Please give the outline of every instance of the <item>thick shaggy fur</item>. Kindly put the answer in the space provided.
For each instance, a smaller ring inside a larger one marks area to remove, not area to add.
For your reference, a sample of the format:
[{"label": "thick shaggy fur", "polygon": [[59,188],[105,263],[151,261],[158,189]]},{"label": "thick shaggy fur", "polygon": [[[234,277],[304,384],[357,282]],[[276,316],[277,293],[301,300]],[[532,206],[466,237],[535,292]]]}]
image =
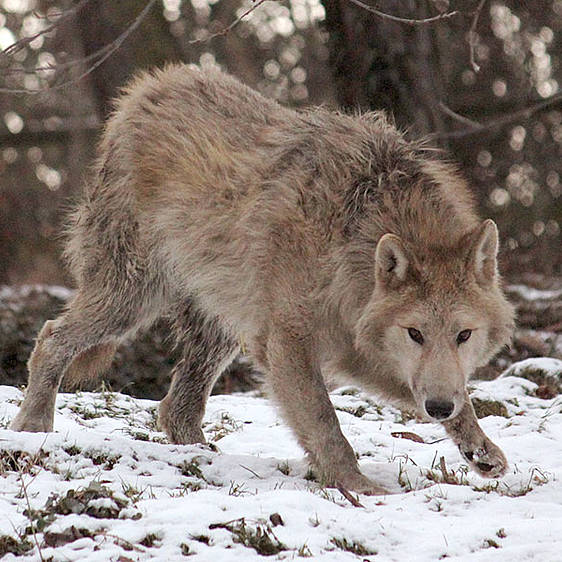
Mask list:
[{"label": "thick shaggy fur", "polygon": [[[324,375],[338,375],[441,421],[477,471],[496,477],[507,468],[504,456],[479,427],[466,392],[466,382],[473,369],[485,363],[510,337],[514,313],[502,295],[496,270],[497,231],[492,221],[479,222],[469,190],[457,172],[424,143],[408,142],[380,112],[353,116],[317,109],[298,113],[267,99],[222,72],[175,66],[136,78],[120,98],[106,126],[92,180],[69,225],[68,262],[77,279],[78,293],[66,312],[43,328],[29,364],[30,376],[26,398],[11,428],[32,431],[52,431],[55,396],[63,374],[76,379],[104,367],[119,340],[167,313],[175,319],[183,355],[174,372],[171,388],[160,407],[160,422],[173,442],[190,443],[204,441],[200,425],[210,388],[244,341],[256,363],[264,370],[284,416],[326,483],[374,494],[382,490],[360,473],[351,447],[342,434],[323,381]],[[412,340],[412,328],[424,337],[422,342]],[[472,337],[460,343],[460,331]]]}]

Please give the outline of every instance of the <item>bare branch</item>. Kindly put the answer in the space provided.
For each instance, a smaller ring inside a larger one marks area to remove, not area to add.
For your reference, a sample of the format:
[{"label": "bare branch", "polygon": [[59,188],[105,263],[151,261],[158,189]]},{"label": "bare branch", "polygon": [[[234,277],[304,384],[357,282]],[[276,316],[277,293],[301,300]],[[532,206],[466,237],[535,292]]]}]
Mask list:
[{"label": "bare branch", "polygon": [[480,0],[474,15],[468,36],[470,51],[470,62],[473,69],[476,73],[480,71],[480,65],[477,64],[475,60],[475,50],[477,38],[476,30],[480,14],[485,4],[486,0]]},{"label": "bare branch", "polygon": [[461,115],[457,113],[450,108],[441,100],[438,105],[438,106],[445,114],[462,123],[470,127],[475,129],[479,129],[483,128],[483,125],[479,123]]},{"label": "bare branch", "polygon": [[352,3],[384,19],[386,19],[409,25],[418,25],[431,23],[450,18],[461,13],[457,10],[450,12],[441,13],[435,16],[419,19],[404,18],[385,13],[359,0],[348,0]]},{"label": "bare branch", "polygon": [[[65,81],[57,85],[51,86],[36,90],[9,88],[0,88],[0,93],[21,94],[37,94],[47,91],[56,90],[77,82],[92,72],[117,50],[131,33],[142,21],[156,0],[150,0],[145,7],[129,27],[118,37],[114,41],[85,57],[63,63],[35,67],[31,69],[14,68],[16,69],[4,69],[4,74],[31,73],[50,71],[60,71],[90,62],[95,61],[92,66],[79,76],[71,80]],[[19,40],[4,51],[0,55],[11,55],[25,47],[29,43],[38,37],[56,28],[64,20],[71,18],[91,0],[83,0],[74,8],[66,12],[52,25],[31,37]],[[204,38],[189,41],[190,44],[204,43],[216,37],[226,35],[250,14],[268,0],[257,0],[254,5],[244,12],[230,24],[223,29]]]},{"label": "bare branch", "polygon": [[98,132],[101,124],[99,120],[93,115],[89,115],[82,118],[63,118],[55,124],[49,123],[48,127],[44,119],[26,119],[24,128],[18,133],[11,133],[4,127],[0,129],[0,145],[16,142],[20,145],[55,142],[63,144],[69,141],[73,133],[77,132],[86,133],[93,133]]},{"label": "bare branch", "polygon": [[54,30],[61,25],[62,22],[72,18],[85,6],[92,0],[81,0],[77,5],[72,8],[61,13],[59,18],[51,25],[28,37],[22,38],[6,48],[0,54],[0,61],[5,57],[7,58],[22,50],[25,47],[39,37],[48,33]]},{"label": "bare branch", "polygon": [[[77,59],[68,61],[64,63],[48,64],[44,66],[38,66],[30,69],[22,68],[5,69],[3,74],[33,74],[38,72],[53,71],[59,72],[63,70],[71,68],[75,66],[81,65],[97,58],[108,52],[114,43],[110,43],[87,56]],[[26,93],[34,93],[33,91],[25,90]]]},{"label": "bare branch", "polygon": [[500,128],[520,120],[526,120],[536,113],[542,111],[558,104],[562,103],[562,92],[542,101],[531,105],[519,110],[505,114],[498,118],[489,120],[484,124],[469,119],[455,112],[449,108],[441,101],[439,107],[447,114],[456,120],[470,127],[437,135],[438,138],[460,138]]},{"label": "bare branch", "polygon": [[[360,0],[349,0],[353,3],[368,11],[373,13],[380,17],[411,25],[415,25],[429,23],[444,19],[447,19],[458,14],[458,11],[443,13],[433,17],[422,19],[413,19],[403,18],[384,13],[371,6],[364,3]],[[252,0],[256,3],[241,15],[229,25],[221,30],[210,35],[202,39],[196,39],[188,41],[189,44],[201,44],[220,36],[223,36],[227,34],[250,14],[268,0]]]},{"label": "bare branch", "polygon": [[258,0],[252,7],[247,10],[236,19],[232,23],[225,27],[221,30],[210,35],[202,39],[196,39],[188,41],[189,44],[198,44],[206,42],[211,40],[217,37],[226,35],[250,14],[260,6],[268,0]]},{"label": "bare branch", "polygon": [[431,0],[431,2],[437,10],[440,14],[449,10],[450,4],[449,0]]},{"label": "bare branch", "polygon": [[[111,56],[125,41],[130,35],[142,22],[150,10],[157,0],[149,0],[144,9],[140,12],[132,23],[112,42],[86,57],[55,66],[56,70],[63,68],[68,68],[94,60],[95,62],[77,77],[63,82],[59,84],[50,86],[36,90],[5,88],[0,88],[0,93],[17,94],[27,94],[34,95],[48,91],[58,90],[68,85],[73,84],[78,82],[90,74]],[[91,0],[82,0],[80,8]],[[13,47],[13,45],[5,49],[4,53]],[[48,66],[43,68],[50,69]],[[72,15],[76,14],[76,10]]]}]

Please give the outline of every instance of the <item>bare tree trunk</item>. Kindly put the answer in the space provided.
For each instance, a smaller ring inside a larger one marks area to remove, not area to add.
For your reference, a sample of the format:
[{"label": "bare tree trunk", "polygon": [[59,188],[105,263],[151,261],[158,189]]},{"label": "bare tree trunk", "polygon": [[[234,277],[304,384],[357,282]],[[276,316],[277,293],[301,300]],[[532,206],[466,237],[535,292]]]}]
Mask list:
[{"label": "bare tree trunk", "polygon": [[[110,107],[110,100],[118,94],[119,88],[123,86],[134,72],[140,69],[161,66],[166,62],[181,60],[181,54],[178,44],[169,30],[169,25],[163,16],[161,3],[156,3],[141,24],[111,56],[91,74],[91,80],[97,100],[99,113],[102,118],[107,114]],[[77,24],[86,57],[109,44],[122,33],[146,5],[145,0],[123,0],[112,2],[101,0],[92,0],[78,13]]]},{"label": "bare tree trunk", "polygon": [[[440,45],[438,28],[440,24],[411,26],[379,17],[345,0],[322,0],[326,13],[326,26],[330,36],[330,62],[337,88],[339,104],[345,108],[386,109],[394,116],[399,126],[408,128],[418,135],[444,131],[443,117],[438,105],[444,94],[443,81],[439,71]],[[418,19],[431,15],[425,2],[405,0],[398,2],[390,0],[376,2],[377,9],[403,18]]]}]

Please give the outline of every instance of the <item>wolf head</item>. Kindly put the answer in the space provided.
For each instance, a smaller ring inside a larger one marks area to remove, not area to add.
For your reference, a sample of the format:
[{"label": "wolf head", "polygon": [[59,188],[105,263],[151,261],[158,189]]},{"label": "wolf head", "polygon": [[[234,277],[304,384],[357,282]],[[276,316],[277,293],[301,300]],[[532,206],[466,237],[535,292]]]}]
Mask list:
[{"label": "wolf head", "polygon": [[498,234],[496,224],[491,220],[487,220],[452,246],[448,240],[435,241],[434,247],[418,247],[393,234],[384,234],[377,244],[375,258],[375,289],[356,326],[355,345],[369,360],[381,364],[410,389],[420,411],[434,420],[450,419],[459,413],[463,404],[467,380],[477,367],[485,365],[494,354],[510,340],[514,322],[514,311],[501,291],[497,269]]}]

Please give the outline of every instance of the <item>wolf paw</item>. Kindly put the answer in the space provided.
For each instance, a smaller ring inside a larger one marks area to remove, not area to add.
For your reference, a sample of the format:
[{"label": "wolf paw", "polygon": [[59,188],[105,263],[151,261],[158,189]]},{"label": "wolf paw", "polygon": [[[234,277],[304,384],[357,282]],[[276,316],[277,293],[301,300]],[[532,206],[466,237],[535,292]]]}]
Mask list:
[{"label": "wolf paw", "polygon": [[167,435],[168,439],[171,443],[188,445],[186,444],[194,444],[207,445],[207,442],[203,433],[200,427],[192,426],[183,427],[185,426],[170,425],[164,426],[161,423],[160,427],[164,430]]},{"label": "wolf paw", "polygon": [[508,467],[507,459],[499,447],[489,440],[486,440],[481,446],[470,449],[464,448],[460,448],[461,454],[469,463],[472,469],[481,476],[488,478],[498,478],[504,475]]},{"label": "wolf paw", "polygon": [[352,491],[360,494],[371,495],[387,495],[390,493],[359,472],[342,475],[335,478],[332,487],[347,491]]},{"label": "wolf paw", "polygon": [[159,429],[165,432],[170,442],[177,444],[208,444],[200,427],[194,424],[183,424],[169,423],[169,421],[165,421],[159,417],[158,424]]},{"label": "wolf paw", "polygon": [[9,425],[9,429],[13,431],[38,432],[53,432],[53,422],[49,417],[45,416],[33,417],[24,415],[20,412]]},{"label": "wolf paw", "polygon": [[177,444],[206,444],[206,440],[199,423],[177,411],[168,395],[160,403],[159,408],[158,423],[157,421],[158,428],[166,433],[170,442]]}]

